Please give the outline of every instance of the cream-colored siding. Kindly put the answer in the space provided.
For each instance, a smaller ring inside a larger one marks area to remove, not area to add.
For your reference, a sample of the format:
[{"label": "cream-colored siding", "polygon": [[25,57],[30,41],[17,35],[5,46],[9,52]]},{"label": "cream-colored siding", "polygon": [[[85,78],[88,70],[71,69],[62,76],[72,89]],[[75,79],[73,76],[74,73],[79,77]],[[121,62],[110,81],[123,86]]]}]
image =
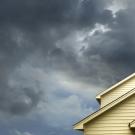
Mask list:
[{"label": "cream-colored siding", "polygon": [[132,77],[132,78],[128,80],[122,84],[117,87],[113,89],[101,96],[101,108],[114,100],[126,93],[132,89],[135,88],[135,77]]},{"label": "cream-colored siding", "polygon": [[135,129],[134,131],[129,128],[129,123],[135,119],[135,94],[125,100],[114,107],[110,109],[104,113],[87,123],[85,124],[84,125],[84,135],[134,135],[135,133]]}]

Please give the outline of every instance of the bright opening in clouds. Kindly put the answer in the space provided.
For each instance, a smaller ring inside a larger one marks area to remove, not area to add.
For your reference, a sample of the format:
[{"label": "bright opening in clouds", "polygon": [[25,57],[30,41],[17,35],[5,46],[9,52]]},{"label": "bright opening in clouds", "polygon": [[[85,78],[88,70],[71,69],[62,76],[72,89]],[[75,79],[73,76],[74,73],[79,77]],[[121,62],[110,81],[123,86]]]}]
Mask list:
[{"label": "bright opening in clouds", "polygon": [[126,76],[135,71],[134,56],[135,58],[135,19],[134,15],[135,7],[135,1],[131,0],[56,0],[0,0],[0,64],[1,62],[0,71],[0,134],[5,135],[77,135],[82,134],[72,130],[72,125],[77,121],[96,110],[98,106],[98,104],[95,99],[96,94]]}]

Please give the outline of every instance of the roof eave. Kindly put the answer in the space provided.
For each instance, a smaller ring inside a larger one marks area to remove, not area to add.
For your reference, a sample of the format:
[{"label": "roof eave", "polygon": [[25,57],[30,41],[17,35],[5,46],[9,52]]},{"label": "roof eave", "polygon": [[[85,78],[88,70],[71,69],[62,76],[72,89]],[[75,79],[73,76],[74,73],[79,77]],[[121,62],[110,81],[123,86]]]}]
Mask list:
[{"label": "roof eave", "polygon": [[100,115],[114,106],[126,99],[132,95],[135,94],[135,89],[133,89],[131,90],[117,99],[108,104],[102,108],[93,113],[94,114],[89,115],[83,119],[78,122],[79,123],[74,124],[73,128],[74,126],[74,129],[79,130],[85,129],[83,127],[83,125],[90,121],[96,117]]},{"label": "roof eave", "polygon": [[73,129],[77,130],[82,131],[84,130],[83,125],[83,124],[78,123],[73,125]]},{"label": "roof eave", "polygon": [[100,105],[101,103],[101,97],[99,96],[97,96],[96,99],[97,100]]}]

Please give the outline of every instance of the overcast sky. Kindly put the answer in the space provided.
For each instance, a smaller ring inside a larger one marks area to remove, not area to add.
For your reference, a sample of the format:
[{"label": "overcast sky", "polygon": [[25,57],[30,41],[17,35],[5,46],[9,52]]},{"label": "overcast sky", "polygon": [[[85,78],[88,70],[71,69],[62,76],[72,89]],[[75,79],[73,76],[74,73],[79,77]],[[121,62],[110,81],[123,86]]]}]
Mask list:
[{"label": "overcast sky", "polygon": [[135,71],[135,15],[135,0],[0,0],[0,135],[79,135],[82,133],[72,130],[72,125],[94,111],[98,108],[98,104],[95,99],[96,94],[102,91],[118,81],[129,75]]}]

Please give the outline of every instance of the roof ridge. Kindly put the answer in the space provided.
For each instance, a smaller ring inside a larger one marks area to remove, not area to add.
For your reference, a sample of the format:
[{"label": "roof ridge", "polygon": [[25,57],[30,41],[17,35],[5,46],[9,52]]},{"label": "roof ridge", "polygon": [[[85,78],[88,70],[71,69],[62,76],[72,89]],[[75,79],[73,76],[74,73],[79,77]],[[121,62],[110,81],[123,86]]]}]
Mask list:
[{"label": "roof ridge", "polygon": [[[83,118],[83,119],[73,125],[75,127],[75,125],[78,125],[81,122],[87,119],[88,118],[93,116],[93,118],[92,119],[94,119],[96,116],[94,117],[94,115],[95,115],[106,108],[109,107],[110,105],[112,105],[112,108],[114,106],[117,105],[118,103],[122,102],[125,99],[132,95],[132,94],[135,94],[131,92],[134,92],[135,88],[132,89],[118,98],[109,103],[103,107],[97,110],[98,110],[93,113],[85,117],[85,118]],[[126,95],[129,95],[129,96],[126,97],[126,98],[123,99],[123,97],[125,97]],[[106,110],[105,111],[101,112],[101,114],[106,111]],[[89,120],[87,122],[84,122],[84,124],[87,123]],[[118,100],[120,100],[119,102],[117,103]],[[111,108],[108,108],[107,110]],[[131,95],[129,95],[131,93]],[[120,99],[122,99],[121,101]],[[115,102],[116,102],[116,105]],[[114,105],[113,105],[114,104]],[[100,115],[100,114],[99,115]],[[97,115],[98,116],[98,115]]]}]

